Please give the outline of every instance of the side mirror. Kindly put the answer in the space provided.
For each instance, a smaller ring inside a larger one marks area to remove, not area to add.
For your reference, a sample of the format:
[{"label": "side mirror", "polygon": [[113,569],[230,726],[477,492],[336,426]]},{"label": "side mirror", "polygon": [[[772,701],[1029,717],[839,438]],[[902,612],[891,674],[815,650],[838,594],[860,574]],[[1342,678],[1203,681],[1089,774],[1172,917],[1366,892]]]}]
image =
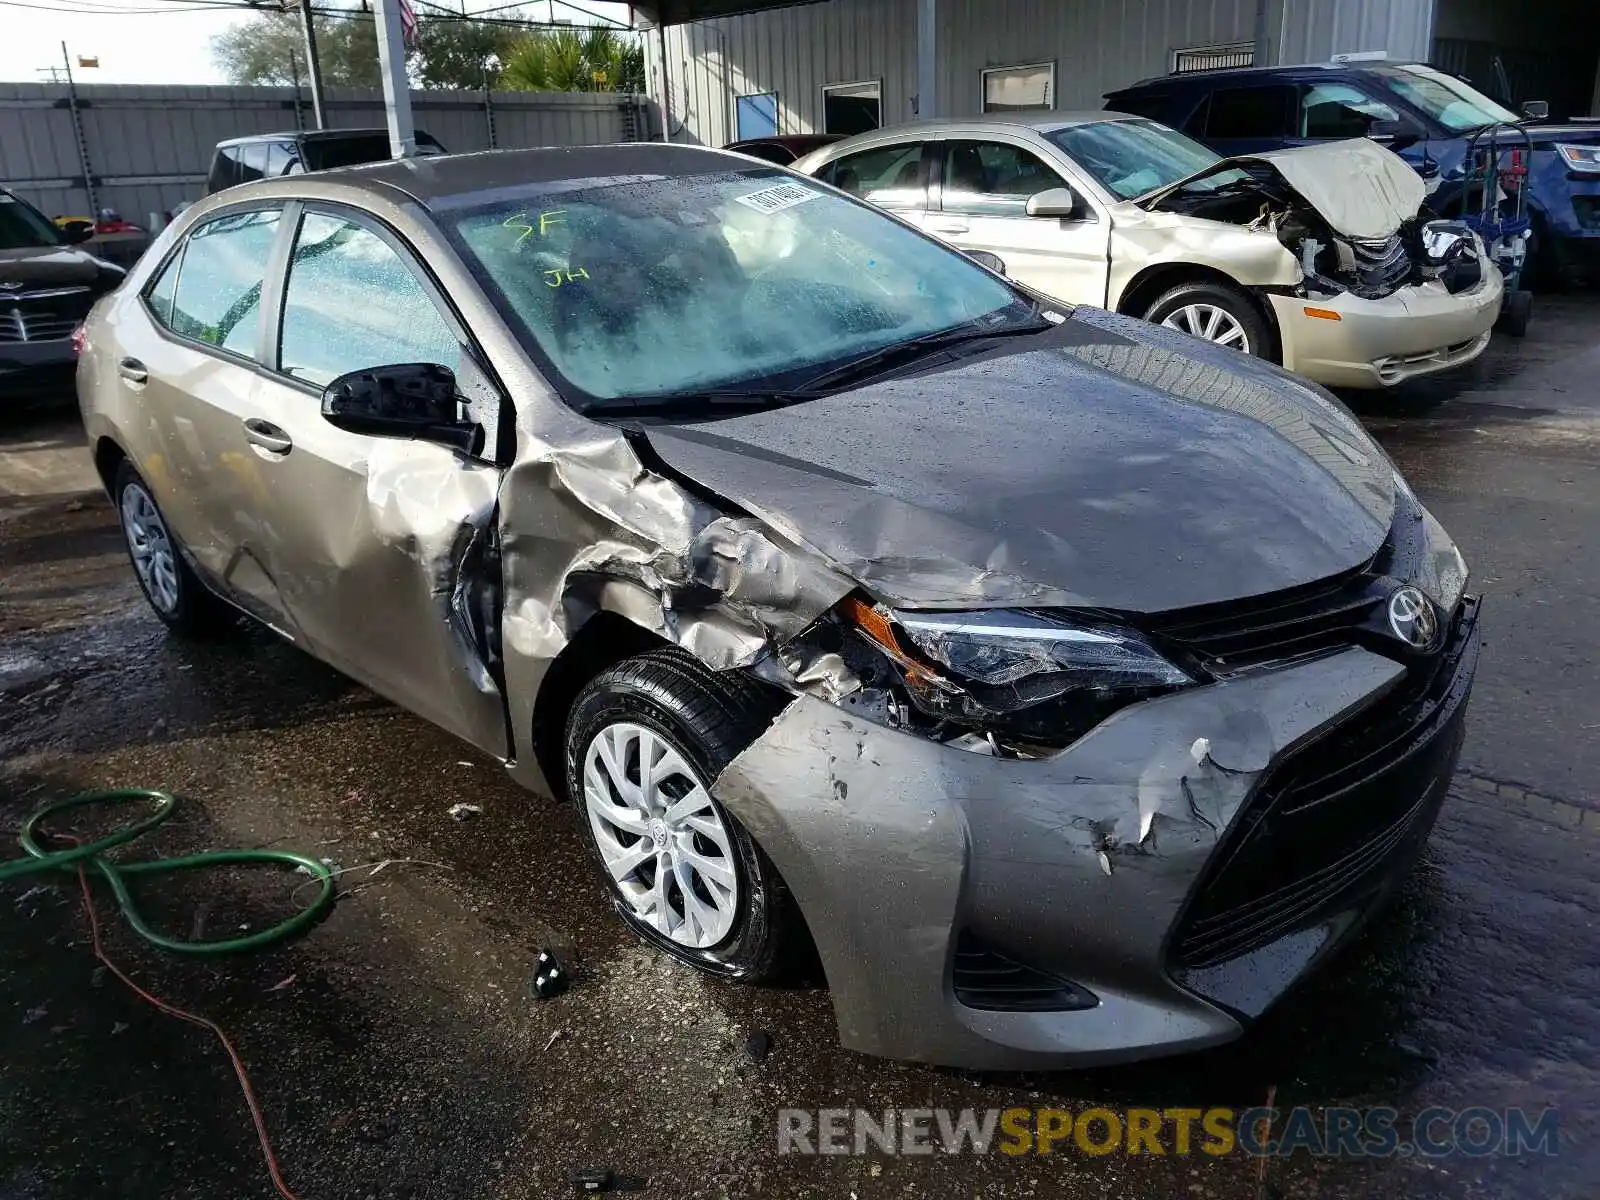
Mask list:
[{"label": "side mirror", "polygon": [[1372,140],[1382,143],[1395,152],[1401,151],[1426,139],[1426,131],[1413,120],[1404,115],[1395,120],[1376,120],[1370,124],[1367,136]]},{"label": "side mirror", "polygon": [[1007,269],[1004,260],[999,256],[991,252],[979,250],[962,251],[968,258],[982,266],[1004,277]]},{"label": "side mirror", "polygon": [[94,236],[96,231],[94,223],[83,219],[72,219],[62,223],[60,227],[61,236],[67,244],[81,244]]},{"label": "side mirror", "polygon": [[333,380],[322,393],[322,415],[334,426],[359,434],[433,441],[473,455],[480,454],[486,437],[482,427],[467,418],[452,370],[439,364],[415,363],[370,368],[348,373]]},{"label": "side mirror", "polygon": [[1030,197],[1027,203],[1026,212],[1031,217],[1059,218],[1070,219],[1077,217],[1082,212],[1079,200],[1070,188],[1062,186],[1045,190]]},{"label": "side mirror", "polygon": [[1541,100],[1531,100],[1523,102],[1521,109],[1523,116],[1529,120],[1540,121],[1547,119],[1549,115],[1549,102]]}]

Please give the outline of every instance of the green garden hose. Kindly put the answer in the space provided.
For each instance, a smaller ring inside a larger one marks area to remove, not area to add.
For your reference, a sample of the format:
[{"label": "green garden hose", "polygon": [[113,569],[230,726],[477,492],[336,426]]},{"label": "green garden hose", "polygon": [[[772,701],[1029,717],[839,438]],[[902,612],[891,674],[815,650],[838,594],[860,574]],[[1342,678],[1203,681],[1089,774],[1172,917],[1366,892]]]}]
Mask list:
[{"label": "green garden hose", "polygon": [[[335,899],[335,877],[328,866],[315,858],[290,851],[268,850],[209,851],[180,857],[116,863],[102,856],[107,851],[134,841],[168,820],[176,812],[178,800],[169,793],[145,789],[121,789],[86,793],[46,805],[33,813],[21,826],[19,841],[29,857],[0,863],[0,882],[33,874],[76,873],[80,865],[94,868],[111,888],[128,923],[143,939],[170,952],[193,955],[222,955],[259,949],[294,936],[317,922]],[[305,869],[321,888],[313,904],[268,929],[241,937],[210,941],[187,941],[168,938],[150,927],[139,913],[127,885],[126,876],[147,876],[214,866],[265,863]],[[96,804],[142,803],[154,804],[154,811],[139,821],[99,839],[61,850],[48,851],[39,845],[40,826],[55,814]]]}]

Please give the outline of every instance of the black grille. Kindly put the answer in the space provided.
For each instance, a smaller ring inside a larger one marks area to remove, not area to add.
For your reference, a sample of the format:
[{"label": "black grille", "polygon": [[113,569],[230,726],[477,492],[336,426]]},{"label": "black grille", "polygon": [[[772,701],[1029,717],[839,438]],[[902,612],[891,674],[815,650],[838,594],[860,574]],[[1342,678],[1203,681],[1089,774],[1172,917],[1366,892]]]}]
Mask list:
[{"label": "black grille", "polygon": [[89,311],[93,298],[89,287],[77,286],[39,291],[11,297],[0,294],[0,343],[14,344],[62,340],[70,337],[73,330]]},{"label": "black grille", "polygon": [[1364,289],[1372,293],[1389,294],[1405,284],[1411,273],[1411,262],[1401,238],[1398,234],[1387,239],[1372,241],[1354,241],[1350,243],[1354,254],[1356,271]]},{"label": "black grille", "polygon": [[958,1002],[969,1008],[993,1011],[1072,1011],[1096,1007],[1099,1001],[1085,989],[1050,973],[1021,963],[968,931],[963,931],[958,938],[953,964],[953,989]]},{"label": "black grille", "polygon": [[1329,579],[1252,600],[1229,602],[1189,609],[1145,622],[1149,631],[1182,646],[1213,674],[1223,675],[1268,662],[1275,664],[1351,644],[1358,629],[1377,613],[1395,582],[1373,574],[1367,565]]},{"label": "black grille", "polygon": [[1242,955],[1318,920],[1378,877],[1401,849],[1429,828],[1444,791],[1442,776],[1458,753],[1467,696],[1475,663],[1476,602],[1468,600],[1458,612],[1447,647],[1430,658],[1413,662],[1400,686],[1325,736],[1290,756],[1258,788],[1199,885],[1172,937],[1171,960],[1178,968],[1203,968]]}]

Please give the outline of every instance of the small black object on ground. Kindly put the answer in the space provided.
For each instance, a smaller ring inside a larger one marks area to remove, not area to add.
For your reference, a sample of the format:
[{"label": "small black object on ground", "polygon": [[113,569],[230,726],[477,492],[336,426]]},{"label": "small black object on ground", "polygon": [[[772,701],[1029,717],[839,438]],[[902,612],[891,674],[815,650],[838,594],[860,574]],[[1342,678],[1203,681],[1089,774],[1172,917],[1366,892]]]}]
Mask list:
[{"label": "small black object on ground", "polygon": [[570,985],[570,973],[566,965],[554,951],[549,949],[540,949],[532,984],[534,993],[541,999],[552,999],[566,992]]}]

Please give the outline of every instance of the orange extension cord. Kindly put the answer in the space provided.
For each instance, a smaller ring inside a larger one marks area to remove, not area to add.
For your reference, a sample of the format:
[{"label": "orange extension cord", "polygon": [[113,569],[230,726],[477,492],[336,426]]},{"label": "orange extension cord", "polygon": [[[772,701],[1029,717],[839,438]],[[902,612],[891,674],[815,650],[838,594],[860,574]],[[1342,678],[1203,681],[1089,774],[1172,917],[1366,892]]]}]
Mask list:
[{"label": "orange extension cord", "polygon": [[79,865],[77,870],[82,896],[82,904],[90,927],[94,957],[138,997],[165,1014],[209,1030],[223,1046],[230,1058],[252,1118],[270,1178],[283,1200],[299,1200],[284,1181],[267,1133],[264,1117],[253,1090],[244,1062],[225,1032],[214,1022],[164,1001],[141,988],[108,957],[103,948],[100,926],[84,865]]}]

